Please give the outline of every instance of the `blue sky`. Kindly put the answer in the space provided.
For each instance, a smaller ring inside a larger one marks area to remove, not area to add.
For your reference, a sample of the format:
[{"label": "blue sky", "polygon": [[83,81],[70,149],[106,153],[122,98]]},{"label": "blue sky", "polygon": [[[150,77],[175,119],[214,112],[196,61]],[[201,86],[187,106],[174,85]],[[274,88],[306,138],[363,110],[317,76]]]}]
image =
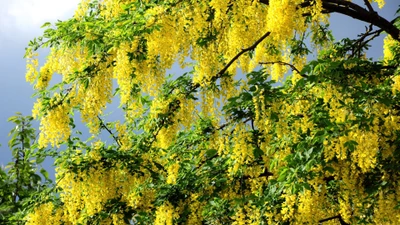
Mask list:
[{"label": "blue sky", "polygon": [[[12,124],[7,122],[8,118],[17,112],[21,112],[25,115],[30,115],[34,100],[31,96],[33,92],[31,85],[25,82],[25,59],[23,59],[25,48],[30,40],[40,35],[42,31],[39,27],[45,22],[53,22],[71,17],[75,8],[80,0],[0,0],[0,108],[0,150],[0,167],[8,163],[11,159],[11,155],[7,145],[8,137],[8,133],[12,128]],[[368,24],[360,22],[348,17],[337,15],[331,15],[331,28],[333,29],[336,40],[346,37],[356,38],[357,34],[363,32]],[[383,10],[378,10],[378,13],[389,20],[393,20],[396,9],[400,3],[396,0],[386,0],[387,4]],[[382,36],[373,42],[373,47],[368,54],[368,57],[373,57],[377,60],[382,54]],[[46,51],[42,51],[41,62],[43,62]],[[354,1],[362,5],[362,0]],[[375,3],[374,8],[378,9]]]}]

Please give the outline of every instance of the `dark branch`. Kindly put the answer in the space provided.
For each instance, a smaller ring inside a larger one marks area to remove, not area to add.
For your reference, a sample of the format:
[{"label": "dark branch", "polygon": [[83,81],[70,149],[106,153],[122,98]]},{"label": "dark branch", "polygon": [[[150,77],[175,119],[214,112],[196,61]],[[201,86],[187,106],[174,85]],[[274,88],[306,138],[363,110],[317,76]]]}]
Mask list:
[{"label": "dark branch", "polygon": [[321,224],[328,221],[336,219],[339,219],[340,224],[343,225],[350,225],[349,223],[345,222],[340,214],[332,217],[331,217],[319,220],[319,224]]},{"label": "dark branch", "polygon": [[216,79],[223,75],[230,66],[242,55],[247,52],[255,49],[263,40],[269,36],[271,32],[267,32],[260,38],[250,46],[247,48],[242,49],[239,53],[232,58],[225,66],[225,67],[218,72],[216,76],[213,77],[213,79]]},{"label": "dark branch", "polygon": [[[247,52],[255,49],[263,40],[269,36],[271,32],[266,32],[266,33],[250,46],[247,48],[243,49],[228,62],[217,74],[210,79],[212,81],[214,81],[221,77],[232,64],[242,55]],[[190,89],[187,94],[189,94],[193,92],[198,88],[200,87],[200,84],[198,83],[194,83]]]},{"label": "dark branch", "polygon": [[367,7],[370,12],[375,12],[371,4],[368,0],[364,0],[364,3]]},{"label": "dark branch", "polygon": [[331,11],[343,14],[365,22],[370,23],[382,29],[392,36],[393,39],[400,41],[400,30],[394,26],[391,22],[380,16],[375,12],[370,12],[365,9],[354,3],[342,0],[323,0],[323,7]]},{"label": "dark branch", "polygon": [[[366,22],[378,27],[386,32],[391,35],[394,40],[400,41],[400,30],[390,22],[384,18],[380,16],[373,10],[372,5],[371,7],[367,5],[369,11],[362,7],[352,2],[344,0],[322,0],[323,13],[331,13],[335,12],[352,17],[358,20]],[[302,7],[308,7],[311,5],[311,1],[306,1],[299,6]],[[269,5],[269,0],[260,0],[260,4],[261,3]],[[368,0],[363,1],[368,2]]]},{"label": "dark branch", "polygon": [[308,76],[304,74],[302,74],[300,70],[299,70],[292,64],[281,61],[276,61],[272,62],[259,62],[259,64],[279,64],[287,66],[289,66],[292,70],[297,72],[298,74],[304,78],[307,78]]},{"label": "dark branch", "polygon": [[[374,31],[372,31],[373,28],[371,23],[370,25],[367,29],[366,32],[358,36],[360,37],[355,43],[355,49],[352,54],[351,57],[354,57],[358,52],[358,57],[360,57],[360,53],[361,53],[363,48],[371,41],[375,38],[379,36],[383,30],[381,29]],[[370,37],[367,39],[365,38]]]},{"label": "dark branch", "polygon": [[99,119],[101,128],[103,128],[111,135],[118,145],[119,146],[121,146],[120,141],[118,139],[113,133],[106,125],[103,121],[99,116],[96,117]]},{"label": "dark branch", "polygon": [[[171,119],[174,115],[179,109],[180,107],[180,103],[179,99],[175,99],[168,104],[168,110],[169,113],[162,117],[159,123],[159,125],[153,133],[152,131],[152,139],[148,144],[150,147],[157,139],[157,137],[162,128],[169,122],[171,122]],[[194,92],[194,89],[193,90]]]},{"label": "dark branch", "polygon": [[268,177],[273,176],[274,174],[270,172],[266,169],[265,169],[263,173],[259,174],[257,177],[253,177],[246,175],[242,176],[243,179],[260,178],[264,177],[268,179]]}]

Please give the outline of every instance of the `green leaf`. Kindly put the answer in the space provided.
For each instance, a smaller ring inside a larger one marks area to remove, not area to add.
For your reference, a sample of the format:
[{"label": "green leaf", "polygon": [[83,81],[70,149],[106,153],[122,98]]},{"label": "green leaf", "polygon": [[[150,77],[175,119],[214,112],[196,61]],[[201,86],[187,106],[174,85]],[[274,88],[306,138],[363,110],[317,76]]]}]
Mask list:
[{"label": "green leaf", "polygon": [[257,147],[253,149],[254,158],[256,159],[264,155],[264,152],[259,148]]},{"label": "green leaf", "polygon": [[50,26],[52,24],[50,22],[46,22],[40,27],[43,28]]},{"label": "green leaf", "polygon": [[324,167],[324,170],[332,174],[335,172],[334,168],[330,167]]},{"label": "green leaf", "polygon": [[39,164],[40,164],[45,160],[46,156],[42,155],[40,155],[36,157],[36,163]]},{"label": "green leaf", "polygon": [[286,166],[285,168],[283,168],[279,174],[279,176],[277,180],[280,182],[281,182],[286,180],[287,174],[289,170]]},{"label": "green leaf", "polygon": [[358,144],[357,142],[353,140],[350,140],[344,143],[344,147],[347,147],[350,151],[354,151],[356,147]]},{"label": "green leaf", "polygon": [[206,154],[208,158],[212,158],[213,157],[217,154],[218,151],[214,149],[210,149],[208,150],[207,150]]},{"label": "green leaf", "polygon": [[49,175],[47,171],[43,168],[41,168],[40,171],[41,175],[42,174],[46,180],[49,180]]}]

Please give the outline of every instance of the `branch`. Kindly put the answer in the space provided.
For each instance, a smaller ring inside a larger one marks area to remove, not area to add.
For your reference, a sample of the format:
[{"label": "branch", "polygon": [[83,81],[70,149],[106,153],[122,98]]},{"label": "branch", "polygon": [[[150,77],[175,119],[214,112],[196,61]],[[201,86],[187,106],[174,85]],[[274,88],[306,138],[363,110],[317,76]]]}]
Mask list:
[{"label": "branch", "polygon": [[[371,25],[367,28],[366,32],[358,36],[360,37],[355,43],[355,45],[353,51],[351,57],[355,56],[356,53],[359,53],[358,57],[360,57],[360,54],[363,47],[364,47],[371,41],[375,38],[379,36],[383,30],[381,29],[374,31],[372,31],[372,24],[369,24]],[[366,41],[365,39],[369,36],[370,36]],[[358,48],[357,46],[358,44]]]},{"label": "branch", "polygon": [[271,32],[267,32],[260,38],[250,46],[247,48],[242,49],[239,53],[232,58],[225,66],[225,67],[218,72],[211,80],[213,80],[217,79],[224,74],[229,67],[242,55],[247,52],[255,49],[263,40],[269,36]]},{"label": "branch", "polygon": [[[268,32],[266,33],[252,45],[247,48],[243,49],[228,62],[215,76],[211,77],[210,81],[214,81],[221,77],[232,64],[242,55],[247,52],[255,49],[258,45],[260,43],[266,38],[270,35],[271,32]],[[200,87],[200,83],[193,83],[191,89],[190,88],[186,94],[187,95],[188,95],[192,93],[198,88]]]},{"label": "branch", "polygon": [[256,177],[252,177],[247,175],[242,176],[243,180],[244,179],[259,178],[264,177],[268,179],[268,177],[273,176],[274,174],[266,169],[265,168],[264,172],[263,172]]},{"label": "branch", "polygon": [[[362,7],[352,2],[344,0],[322,0],[323,13],[332,13],[334,12],[349,16],[354,18],[371,24],[380,28],[392,36],[393,39],[400,41],[400,30],[391,22],[380,16],[373,10],[372,6],[370,7],[367,5],[370,11],[369,11]],[[302,8],[311,6],[311,1],[307,1],[299,5]],[[259,2],[267,5],[269,4],[269,0],[261,0]],[[364,2],[368,2],[368,0],[364,0]]]},{"label": "branch", "polygon": [[288,66],[293,70],[291,71],[296,71],[298,74],[304,78],[307,78],[308,76],[304,74],[301,73],[300,70],[299,70],[292,64],[281,61],[275,61],[273,62],[260,62],[258,63],[263,65],[268,64],[279,64],[283,65]]},{"label": "branch", "polygon": [[365,22],[370,23],[382,29],[392,36],[393,39],[400,41],[400,30],[397,28],[390,22],[373,11],[371,12],[354,3],[343,0],[323,0],[323,8],[327,9],[330,11],[340,13],[357,19]]},{"label": "branch", "polygon": [[[225,129],[229,124],[230,126],[230,122],[229,121],[217,127],[213,127],[213,128],[211,132],[213,133],[217,131]],[[201,168],[206,162],[211,160],[215,158],[217,158],[218,154],[217,154],[213,156],[204,160],[199,162],[199,166],[198,164],[197,169]],[[243,121],[240,122],[245,123],[246,123],[252,119],[250,118],[247,119]],[[260,174],[260,176],[263,175],[265,176],[267,171],[266,171],[262,174]],[[232,133],[234,131],[231,131],[231,135]],[[234,121],[233,121],[231,122],[236,122]]]},{"label": "branch", "polygon": [[340,224],[343,225],[350,225],[349,223],[345,222],[340,214],[332,217],[331,217],[319,220],[319,224],[332,220],[337,219],[339,219]]},{"label": "branch", "polygon": [[118,139],[113,133],[106,125],[103,121],[98,115],[97,118],[98,118],[100,122],[100,126],[106,130],[107,130],[107,131],[113,138],[120,148],[121,145],[119,140]]},{"label": "branch", "polygon": [[[20,164],[19,166],[21,159],[24,163],[25,161],[25,153],[24,155],[25,147],[24,143],[25,141],[24,135],[25,125],[26,127],[25,121],[22,121],[21,125],[22,125],[20,133],[19,133],[21,145],[21,149],[19,150],[17,150],[15,163],[14,165],[16,172],[16,177],[15,190],[13,194],[12,200],[14,204],[19,200],[21,200],[19,194],[20,188],[21,190],[21,185],[20,183],[22,179],[21,177]],[[20,154],[20,153],[22,153],[22,157]]]},{"label": "branch", "polygon": [[172,116],[174,116],[174,114],[180,107],[180,101],[179,99],[175,99],[168,104],[168,111],[166,116],[160,120],[159,125],[156,129],[155,132],[151,132],[153,139],[147,143],[150,147],[157,139],[158,134],[167,122],[170,122]]},{"label": "branch", "polygon": [[371,4],[368,0],[364,0],[364,3],[367,7],[370,12],[375,12]]},{"label": "branch", "polygon": [[[246,48],[243,49],[232,58],[219,72],[209,80],[214,81],[221,77],[232,64],[242,55],[247,52],[255,49],[263,40],[269,36],[271,32],[267,32],[262,36],[250,46]],[[200,87],[200,83],[192,83],[191,87],[187,92],[183,93],[186,97],[196,91],[196,89]],[[157,129],[155,133],[153,133],[153,139],[149,142],[150,146],[156,139],[159,132],[163,126],[165,122],[163,119],[161,122],[161,126]],[[173,109],[172,111],[170,106],[170,109],[172,112],[178,109],[179,107],[179,103],[175,106],[171,105],[171,102],[170,105],[174,110]],[[223,129],[224,125],[219,128],[219,129]],[[111,134],[110,130],[109,133]],[[105,128],[108,130],[106,127]]]}]

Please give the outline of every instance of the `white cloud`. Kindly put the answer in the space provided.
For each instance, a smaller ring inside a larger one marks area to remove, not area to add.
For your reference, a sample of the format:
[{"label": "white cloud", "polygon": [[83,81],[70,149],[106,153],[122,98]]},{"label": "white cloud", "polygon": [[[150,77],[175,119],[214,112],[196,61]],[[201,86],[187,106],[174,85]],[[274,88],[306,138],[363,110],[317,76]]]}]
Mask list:
[{"label": "white cloud", "polygon": [[46,22],[54,22],[58,19],[66,19],[72,16],[75,9],[81,0],[0,0],[0,31],[3,33],[15,32],[20,33],[39,31],[42,24]]}]

